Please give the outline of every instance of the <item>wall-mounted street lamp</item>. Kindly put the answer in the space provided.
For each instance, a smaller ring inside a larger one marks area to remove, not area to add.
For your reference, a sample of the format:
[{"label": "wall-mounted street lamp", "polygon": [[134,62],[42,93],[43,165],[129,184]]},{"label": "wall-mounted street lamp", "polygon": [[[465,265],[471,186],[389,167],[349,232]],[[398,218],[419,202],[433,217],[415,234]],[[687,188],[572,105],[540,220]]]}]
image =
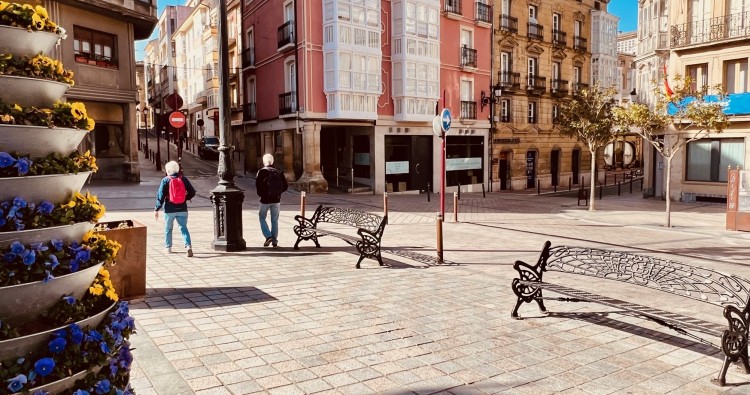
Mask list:
[{"label": "wall-mounted street lamp", "polygon": [[497,103],[502,94],[502,89],[499,85],[495,85],[492,89],[492,95],[488,96],[483,89],[481,92],[481,111],[483,111],[486,106],[492,103]]}]

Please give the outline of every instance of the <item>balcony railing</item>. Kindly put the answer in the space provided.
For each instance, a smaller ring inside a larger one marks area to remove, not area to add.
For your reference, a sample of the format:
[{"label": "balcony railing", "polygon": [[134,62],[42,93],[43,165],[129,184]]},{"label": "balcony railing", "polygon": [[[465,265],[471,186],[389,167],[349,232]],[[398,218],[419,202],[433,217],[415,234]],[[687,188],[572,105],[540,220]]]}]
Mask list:
[{"label": "balcony railing", "polygon": [[499,30],[504,31],[510,33],[517,34],[518,30],[518,18],[507,15],[500,15],[499,26]]},{"label": "balcony railing", "polygon": [[543,40],[544,36],[544,28],[543,26],[536,23],[528,22],[527,24],[528,28],[528,32],[527,37],[531,39],[542,40]]},{"label": "balcony railing", "polygon": [[294,21],[290,20],[281,25],[277,30],[277,38],[278,48],[280,49],[286,46],[294,43]]},{"label": "balcony railing", "polygon": [[444,0],[444,11],[448,13],[459,15],[462,15],[461,2],[461,0]]},{"label": "balcony railing", "polygon": [[580,36],[574,36],[574,47],[573,45],[574,50],[582,52],[586,52],[587,50],[587,39]]},{"label": "balcony railing", "polygon": [[573,94],[579,93],[581,91],[589,88],[589,85],[585,83],[578,82],[574,82],[572,85],[572,88]]},{"label": "balcony railing", "polygon": [[499,73],[499,79],[498,83],[502,89],[510,91],[514,91],[520,88],[520,73],[516,72],[504,71]]},{"label": "balcony railing", "polygon": [[480,22],[491,24],[492,22],[492,14],[491,7],[485,3],[476,2],[475,13],[475,21]]},{"label": "balcony railing", "polygon": [[750,35],[750,12],[742,12],[696,21],[672,26],[671,48],[677,48],[692,45],[749,37]]},{"label": "balcony railing", "polygon": [[527,91],[530,93],[539,94],[543,93],[546,89],[546,77],[543,77],[535,75],[527,75]]},{"label": "balcony railing", "polygon": [[477,50],[466,46],[461,46],[461,67],[467,68],[477,68]]},{"label": "balcony railing", "polygon": [[460,119],[475,120],[477,115],[477,103],[474,101],[460,101]]},{"label": "balcony railing", "polygon": [[553,96],[560,97],[566,96],[568,93],[568,80],[554,79],[551,82],[551,92]]},{"label": "balcony railing", "polygon": [[243,121],[246,122],[253,121],[257,121],[256,107],[256,103],[255,102],[251,102],[249,103],[245,103],[243,106]]},{"label": "balcony railing", "polygon": [[254,47],[251,47],[244,49],[242,53],[242,62],[243,68],[255,66],[255,64]]},{"label": "balcony railing", "polygon": [[294,113],[296,110],[296,93],[293,91],[287,92],[279,95],[279,115],[286,115]]},{"label": "balcony railing", "polygon": [[553,46],[560,47],[565,47],[567,43],[566,34],[565,32],[558,30],[552,30],[552,40]]},{"label": "balcony railing", "polygon": [[659,32],[644,38],[638,42],[638,49],[637,53],[642,54],[647,54],[656,51],[668,51],[670,48],[669,32]]}]

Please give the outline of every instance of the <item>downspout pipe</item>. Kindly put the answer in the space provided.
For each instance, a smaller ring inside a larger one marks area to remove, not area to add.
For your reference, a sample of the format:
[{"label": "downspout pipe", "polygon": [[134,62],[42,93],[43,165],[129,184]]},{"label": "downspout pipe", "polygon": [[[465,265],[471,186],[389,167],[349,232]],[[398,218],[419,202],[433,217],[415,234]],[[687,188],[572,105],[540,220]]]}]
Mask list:
[{"label": "downspout pipe", "polygon": [[493,145],[495,130],[495,106],[497,98],[494,97],[494,78],[493,69],[495,57],[494,56],[495,33],[494,22],[495,22],[494,3],[491,7],[492,22],[491,33],[490,52],[491,56],[490,63],[490,80],[489,95],[491,99],[490,102],[490,122],[489,145],[489,160],[487,173],[488,191],[492,193],[492,174],[494,149]]}]

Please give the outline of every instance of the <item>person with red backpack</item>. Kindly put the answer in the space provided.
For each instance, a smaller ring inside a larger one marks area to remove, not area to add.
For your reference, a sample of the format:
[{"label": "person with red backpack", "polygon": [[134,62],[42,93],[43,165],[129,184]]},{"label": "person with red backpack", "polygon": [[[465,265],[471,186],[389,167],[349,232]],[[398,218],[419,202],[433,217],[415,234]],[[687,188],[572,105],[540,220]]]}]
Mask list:
[{"label": "person with red backpack", "polygon": [[[264,154],[263,159],[264,167],[257,172],[256,179],[256,192],[260,198],[259,219],[261,230],[265,239],[263,246],[267,247],[272,244],[274,248],[278,246],[278,221],[280,209],[280,202],[281,196],[288,188],[288,184],[282,172],[272,166],[274,162],[273,154]],[[271,228],[269,229],[266,219],[268,211],[270,211],[271,217]]]},{"label": "person with red backpack", "polygon": [[195,196],[196,192],[188,179],[180,174],[179,164],[173,160],[165,164],[165,168],[166,176],[162,180],[157,193],[154,218],[158,219],[159,210],[164,206],[165,218],[165,244],[166,252],[172,253],[172,233],[174,221],[176,220],[181,232],[185,245],[188,258],[193,256],[191,240],[187,225],[188,215],[187,200],[191,200]]}]

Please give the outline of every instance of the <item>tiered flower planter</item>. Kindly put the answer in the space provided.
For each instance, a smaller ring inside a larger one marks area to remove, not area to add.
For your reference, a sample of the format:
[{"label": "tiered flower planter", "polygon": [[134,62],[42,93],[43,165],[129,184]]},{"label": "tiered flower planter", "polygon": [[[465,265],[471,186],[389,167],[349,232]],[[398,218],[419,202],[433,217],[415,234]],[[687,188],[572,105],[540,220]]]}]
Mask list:
[{"label": "tiered flower planter", "polygon": [[[86,311],[90,314],[74,323],[50,329],[48,322],[53,306],[75,306],[86,295],[104,295],[100,289],[111,290],[110,280],[100,270],[104,264],[79,254],[86,242],[96,243],[89,235],[94,226],[93,222],[79,222],[61,226],[0,232],[0,249],[23,257],[43,245],[49,255],[56,251],[69,259],[66,274],[49,275],[58,265],[56,260],[26,263],[30,269],[41,263],[42,275],[47,264],[47,277],[43,280],[0,286],[0,330],[8,326],[21,328],[20,333],[0,342],[0,393],[34,394],[38,393],[69,394],[79,389],[93,393],[103,393],[101,387],[94,391],[94,385],[110,386],[110,380],[127,383],[131,358],[127,338],[133,326],[126,304],[115,301],[116,296],[106,295],[110,307],[99,301]],[[88,131],[82,129],[0,124],[0,151],[32,160],[56,153],[66,156],[74,152]],[[12,177],[0,176],[0,202],[7,202],[19,197],[33,205],[45,201],[55,205],[67,203],[84,185],[91,175],[89,170],[72,174],[58,174]],[[65,101],[64,95],[70,85],[59,82],[0,74],[0,102],[12,106],[50,108],[57,101]],[[0,54],[11,54],[16,57],[33,56],[49,52],[62,37],[58,34],[17,27],[0,26]],[[95,346],[94,353],[101,349],[101,355],[95,357],[90,349],[78,357],[61,357],[57,363],[78,363],[76,370],[52,365],[48,369],[57,373],[49,377],[42,363],[48,363],[63,352],[82,352],[87,344]],[[21,365],[11,377],[5,377],[15,364]],[[0,264],[9,258],[0,253]],[[73,260],[82,262],[80,268],[73,264]],[[91,338],[97,332],[103,339]],[[85,341],[77,335],[82,330]],[[131,390],[117,387],[127,394]],[[71,347],[75,343],[81,348]]]}]

